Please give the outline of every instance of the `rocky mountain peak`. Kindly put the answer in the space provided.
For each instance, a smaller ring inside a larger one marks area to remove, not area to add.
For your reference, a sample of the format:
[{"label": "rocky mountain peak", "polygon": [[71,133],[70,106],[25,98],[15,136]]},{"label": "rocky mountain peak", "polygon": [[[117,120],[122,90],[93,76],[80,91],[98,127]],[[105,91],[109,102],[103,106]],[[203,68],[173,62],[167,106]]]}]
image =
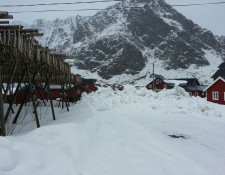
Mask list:
[{"label": "rocky mountain peak", "polygon": [[212,65],[212,60],[209,56],[209,53],[213,53],[218,63],[223,61],[225,57],[225,49],[223,39],[215,36],[208,30],[202,28],[175,10],[163,0],[124,0],[97,13],[93,16],[89,17],[83,17],[79,16],[62,21],[54,21],[55,24],[60,23],[60,25],[51,25],[48,30],[49,36],[45,38],[45,42],[48,41],[46,45],[52,46],[62,51],[71,53],[74,60],[74,65],[78,68],[88,70],[92,72],[97,72],[103,79],[109,79],[116,75],[126,74],[127,75],[136,75],[144,71],[149,71],[148,65],[154,61],[156,66],[160,69],[168,71],[175,70],[182,70],[182,72],[188,71],[190,67],[200,68]]}]

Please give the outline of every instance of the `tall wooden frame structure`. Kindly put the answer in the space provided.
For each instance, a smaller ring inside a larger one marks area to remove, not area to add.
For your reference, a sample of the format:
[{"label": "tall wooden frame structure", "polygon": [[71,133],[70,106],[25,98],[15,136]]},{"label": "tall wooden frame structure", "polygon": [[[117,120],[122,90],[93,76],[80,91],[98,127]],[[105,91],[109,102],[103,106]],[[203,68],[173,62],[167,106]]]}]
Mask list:
[{"label": "tall wooden frame structure", "polygon": [[[43,88],[48,90],[48,98],[50,101],[53,119],[54,120],[56,119],[50,92],[50,84],[53,83],[61,84],[63,88],[65,84],[75,84],[76,80],[75,75],[71,73],[69,64],[64,62],[67,57],[66,55],[62,54],[55,53],[46,47],[41,46],[35,39],[35,37],[41,36],[44,34],[39,33],[37,29],[25,29],[20,25],[9,25],[7,21],[2,21],[2,19],[12,19],[13,17],[6,12],[0,12],[0,135],[5,136],[7,135],[6,123],[8,119],[10,112],[14,112],[13,107],[14,102],[20,88],[23,83],[27,85],[28,89],[24,98],[23,103],[21,103],[13,120],[14,125],[16,123],[19,117],[21,111],[24,105],[26,97],[29,97],[35,115],[35,119],[37,127],[40,127],[40,124],[36,106],[35,98],[33,90],[37,84],[41,84]],[[11,98],[8,102],[9,104],[5,112],[4,109],[4,104],[6,101],[9,90],[12,85],[15,87],[15,91]]]}]

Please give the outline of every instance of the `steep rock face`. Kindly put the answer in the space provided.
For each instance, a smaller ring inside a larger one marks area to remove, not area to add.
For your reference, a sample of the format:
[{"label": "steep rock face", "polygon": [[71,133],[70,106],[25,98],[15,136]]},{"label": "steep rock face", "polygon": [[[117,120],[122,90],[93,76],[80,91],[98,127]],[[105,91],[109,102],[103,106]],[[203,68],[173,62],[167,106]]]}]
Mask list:
[{"label": "steep rock face", "polygon": [[132,42],[128,42],[124,36],[120,36],[114,37],[116,36],[110,36],[107,38],[100,39],[93,43],[88,43],[90,47],[83,47],[82,49],[78,49],[76,53],[78,60],[76,60],[76,65],[81,69],[87,69],[93,72],[97,71],[99,75],[107,79],[114,75],[125,73],[130,74],[135,74],[142,70],[145,65],[145,61],[146,61],[141,52]]},{"label": "steep rock face", "polygon": [[126,73],[129,74],[136,74],[145,67],[146,61],[150,58],[161,60],[165,69],[177,69],[179,68],[186,69],[193,64],[197,66],[197,67],[209,65],[209,63],[205,56],[204,50],[213,50],[222,56],[225,50],[210,31],[201,28],[190,20],[187,19],[162,0],[127,0],[98,13],[87,20],[80,20],[77,24],[74,34],[74,43],[82,42],[75,50],[72,55],[75,59],[75,65],[79,68],[96,71],[104,78],[108,79],[115,75]]}]

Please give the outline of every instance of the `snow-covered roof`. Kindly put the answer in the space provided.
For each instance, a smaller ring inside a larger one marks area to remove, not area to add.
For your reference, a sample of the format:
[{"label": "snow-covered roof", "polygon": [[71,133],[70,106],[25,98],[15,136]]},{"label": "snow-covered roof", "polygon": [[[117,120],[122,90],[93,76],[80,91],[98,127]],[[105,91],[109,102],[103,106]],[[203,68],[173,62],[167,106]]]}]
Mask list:
[{"label": "snow-covered roof", "polygon": [[215,81],[208,86],[206,86],[208,87],[203,90],[206,91],[214,84],[219,80],[223,80],[221,81],[225,82],[225,79],[221,77],[218,77]]},{"label": "snow-covered roof", "polygon": [[188,82],[184,80],[164,80],[165,83],[170,83],[171,85],[171,83],[175,85],[180,85],[185,84]]},{"label": "snow-covered roof", "polygon": [[188,92],[205,92],[205,89],[209,86],[205,85],[197,85],[195,86],[189,86],[185,87],[185,90]]}]

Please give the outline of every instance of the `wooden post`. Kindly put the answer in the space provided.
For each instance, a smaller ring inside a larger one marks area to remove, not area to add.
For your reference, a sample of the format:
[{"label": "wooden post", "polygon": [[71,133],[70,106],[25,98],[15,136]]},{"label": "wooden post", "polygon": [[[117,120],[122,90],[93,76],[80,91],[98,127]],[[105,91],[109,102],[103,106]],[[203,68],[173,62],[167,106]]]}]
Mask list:
[{"label": "wooden post", "polygon": [[33,94],[33,90],[31,86],[32,84],[30,76],[29,68],[28,67],[28,63],[26,63],[27,74],[28,78],[29,85],[28,89],[29,87],[29,94],[31,99],[34,112],[35,116],[36,123],[38,128],[40,127],[40,125],[37,111],[34,98]]},{"label": "wooden post", "polygon": [[63,110],[64,106],[64,99],[65,98],[64,94],[65,96],[64,92],[65,94],[64,87],[64,83],[61,84],[62,92],[61,97],[62,107]]},{"label": "wooden post", "polygon": [[64,102],[65,104],[68,112],[69,110],[69,109],[67,101],[67,97],[65,91],[65,80],[63,76],[63,83],[61,84],[62,90],[62,110],[64,107]]},{"label": "wooden post", "polygon": [[14,76],[18,63],[17,61],[14,66],[12,71],[12,75],[11,75],[9,80],[7,86],[4,98],[4,103],[6,100],[7,96],[10,86],[9,86],[11,82],[12,84],[12,80]]},{"label": "wooden post", "polygon": [[13,121],[13,124],[16,124],[20,114],[25,103],[29,90],[28,88],[27,92],[26,92],[24,97],[23,98],[22,103],[21,103],[19,108]]},{"label": "wooden post", "polygon": [[14,102],[18,93],[19,89],[19,88],[24,77],[25,72],[24,70],[21,76],[16,89],[13,97],[11,102],[10,103],[7,111],[5,115],[5,120],[6,122],[10,113],[10,111],[12,108]]},{"label": "wooden post", "polygon": [[53,102],[52,101],[51,88],[50,90],[49,79],[51,78],[51,74],[49,77],[46,76],[47,87],[49,96],[50,103],[53,117],[53,120],[56,120],[54,109]]},{"label": "wooden post", "polygon": [[0,124],[1,128],[1,134],[2,136],[6,136],[6,129],[5,125],[4,112],[4,108],[3,104],[4,106],[3,102],[2,89],[3,82],[2,81],[2,67],[0,64],[0,118],[1,126]]},{"label": "wooden post", "polygon": [[154,80],[155,80],[154,67],[154,62],[153,64],[153,87],[152,88],[154,92],[155,88],[155,84]]},{"label": "wooden post", "polygon": [[[69,104],[68,99],[68,94],[65,93],[65,101],[67,102],[65,102],[67,109],[68,112],[69,110],[69,106],[68,102]],[[66,85],[66,91],[68,89],[67,84],[65,81]]]},{"label": "wooden post", "polygon": [[37,85],[36,83],[35,85],[34,85],[37,90],[37,92],[40,96],[40,100],[42,100],[42,101],[45,105],[46,106],[47,106],[45,101],[44,98],[46,86],[44,87],[41,85],[40,85],[42,89],[43,87],[43,91],[40,91],[40,90]]}]

